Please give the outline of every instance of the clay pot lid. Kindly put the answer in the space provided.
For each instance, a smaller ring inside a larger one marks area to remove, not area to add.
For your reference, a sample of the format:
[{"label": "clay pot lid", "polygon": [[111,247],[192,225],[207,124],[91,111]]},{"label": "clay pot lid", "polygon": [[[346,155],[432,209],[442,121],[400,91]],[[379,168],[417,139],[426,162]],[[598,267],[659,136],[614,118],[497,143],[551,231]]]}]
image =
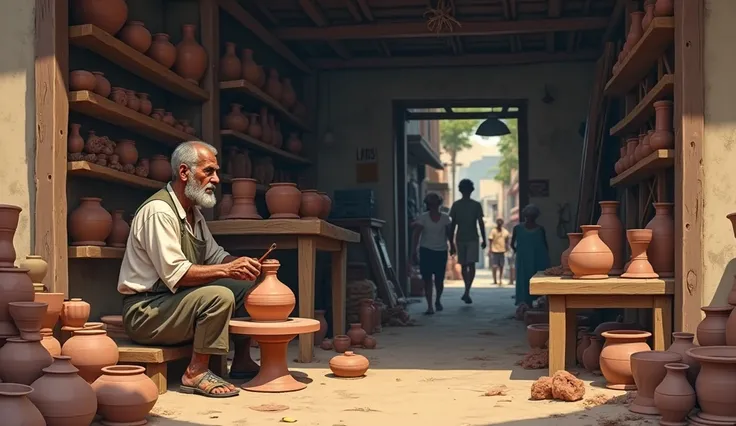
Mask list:
[{"label": "clay pot lid", "polygon": [[640,361],[644,361],[674,363],[680,362],[682,359],[681,355],[673,352],[652,350],[650,351],[643,351],[634,353],[631,355],[631,359],[636,359]]},{"label": "clay pot lid", "polygon": [[701,310],[705,312],[714,313],[726,313],[731,312],[734,308],[734,306],[727,305],[729,306],[707,306],[701,307]]},{"label": "clay pot lid", "polygon": [[602,332],[602,336],[607,339],[611,338],[616,339],[645,339],[651,337],[653,334],[647,331],[627,330],[613,330],[609,331]]},{"label": "clay pot lid", "polygon": [[699,346],[687,350],[685,353],[698,361],[705,361],[715,363],[719,363],[732,364],[736,363],[736,346]]},{"label": "clay pot lid", "polygon": [[12,383],[0,383],[0,395],[7,396],[25,396],[33,392],[33,388],[27,385]]},{"label": "clay pot lid", "polygon": [[58,355],[60,356],[53,356],[54,361],[51,365],[41,370],[45,373],[60,374],[70,374],[77,373],[79,370],[71,364],[71,356]]},{"label": "clay pot lid", "polygon": [[107,333],[105,330],[81,328],[73,331],[73,336],[89,336],[102,335],[106,335]]},{"label": "clay pot lid", "polygon": [[528,331],[529,330],[542,331],[549,331],[549,324],[544,323],[541,323],[537,324],[531,324],[527,326]]},{"label": "clay pot lid", "polygon": [[15,337],[8,337],[6,340],[7,343],[28,343],[39,342],[43,339],[40,335],[37,337],[33,337],[26,339],[14,336]]},{"label": "clay pot lid", "polygon": [[694,339],[695,335],[694,333],[686,332],[674,332],[673,331],[672,336],[676,338],[689,339]]},{"label": "clay pot lid", "polygon": [[127,376],[141,374],[145,373],[145,367],[132,365],[112,365],[114,366],[103,367],[101,370],[103,374],[115,376]]}]

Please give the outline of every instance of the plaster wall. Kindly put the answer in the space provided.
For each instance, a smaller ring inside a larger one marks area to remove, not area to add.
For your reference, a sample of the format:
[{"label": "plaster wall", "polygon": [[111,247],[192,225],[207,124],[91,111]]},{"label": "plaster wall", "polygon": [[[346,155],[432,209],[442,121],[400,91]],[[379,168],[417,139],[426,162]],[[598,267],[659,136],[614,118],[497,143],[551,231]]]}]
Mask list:
[{"label": "plaster wall", "polygon": [[[326,72],[321,76],[319,107],[320,133],[330,127],[335,134],[335,144],[329,147],[321,146],[318,166],[319,186],[330,193],[336,189],[357,188],[373,188],[376,192],[379,217],[387,221],[384,230],[390,256],[395,260],[394,183],[393,160],[395,153],[392,125],[392,100],[423,99],[527,99],[529,106],[529,179],[548,179],[550,183],[550,196],[546,198],[533,198],[529,201],[539,206],[542,211],[541,223],[547,229],[552,265],[556,263],[567,242],[556,237],[557,205],[568,202],[573,212],[577,202],[582,139],[578,134],[579,123],[586,119],[590,91],[593,83],[594,63],[560,63],[549,64],[484,68],[453,68],[338,71]],[[379,164],[379,181],[374,184],[357,184],[354,168],[355,149],[376,147]],[[541,103],[545,85],[549,86],[556,100],[552,105]]]}]

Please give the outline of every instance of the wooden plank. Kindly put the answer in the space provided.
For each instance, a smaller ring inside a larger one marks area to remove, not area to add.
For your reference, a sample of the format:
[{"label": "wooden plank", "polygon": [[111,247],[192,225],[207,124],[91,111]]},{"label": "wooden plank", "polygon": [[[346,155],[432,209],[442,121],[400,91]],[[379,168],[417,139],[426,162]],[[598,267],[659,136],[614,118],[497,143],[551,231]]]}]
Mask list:
[{"label": "wooden plank", "polygon": [[256,220],[242,220],[234,219],[230,220],[207,221],[208,227],[212,235],[288,235],[314,235],[341,241],[352,242],[356,243],[360,241],[360,235],[354,232],[341,228],[319,219],[278,219]]},{"label": "wooden plank", "polygon": [[675,166],[675,150],[669,150],[661,149],[650,154],[622,173],[611,179],[609,183],[611,187],[622,186],[628,186],[636,184],[647,178],[652,176],[664,169]]},{"label": "wooden plank", "polygon": [[170,92],[189,100],[202,101],[209,99],[210,92],[183,78],[144,54],[138,51],[96,26],[88,24],[69,27],[69,42],[73,45],[92,51],[107,59],[125,70],[138,76]]},{"label": "wooden plank", "polygon": [[118,346],[119,356],[119,361],[127,363],[162,363],[191,357],[192,349],[191,345],[164,347],[134,345],[136,344],[122,344]]},{"label": "wooden plank", "polygon": [[106,167],[85,161],[74,161],[67,163],[67,175],[74,176],[83,177],[117,183],[129,186],[150,189],[160,189],[164,187],[166,183],[122,172]]},{"label": "wooden plank", "polygon": [[674,93],[675,77],[673,74],[665,74],[657,83],[642,99],[630,113],[628,114],[610,130],[610,135],[615,136],[623,136],[629,133],[635,132],[649,120],[653,118],[654,112],[654,103],[660,100],[671,99]]},{"label": "wooden plank", "polygon": [[223,82],[219,84],[220,90],[237,92],[245,94],[252,98],[264,103],[273,109],[281,117],[293,125],[304,131],[311,131],[310,127],[299,118],[291,112],[279,102],[249,82],[243,79]]},{"label": "wooden plank", "polygon": [[70,246],[68,249],[68,258],[85,259],[122,259],[125,252],[124,248],[101,246]]},{"label": "wooden plank", "polygon": [[602,280],[584,280],[555,276],[547,276],[541,273],[534,276],[530,281],[530,293],[534,295],[548,295],[553,294],[576,295],[653,295],[674,294],[674,278],[656,279],[627,279],[613,276]]},{"label": "wooden plank", "polygon": [[222,137],[237,143],[242,146],[266,153],[271,154],[275,160],[300,165],[309,165],[312,163],[309,160],[303,157],[292,154],[284,150],[256,139],[248,135],[232,130],[223,130],[219,132]]},{"label": "wooden plank", "polygon": [[565,369],[565,354],[567,349],[566,334],[567,325],[566,324],[566,303],[565,296],[554,295],[548,297],[549,307],[549,368],[550,376],[556,372]]},{"label": "wooden plank", "polygon": [[[316,245],[313,238],[305,236],[300,236],[297,243],[298,283],[298,308],[299,316],[303,318],[314,318],[315,282],[316,254]],[[312,362],[314,346],[314,333],[299,334],[299,348],[298,361],[306,363]]]},{"label": "wooden plank", "polygon": [[346,242],[342,242],[340,251],[331,253],[331,291],[332,295],[333,327],[333,335],[341,334],[346,331],[346,279],[347,257],[348,246]]},{"label": "wooden plank", "polygon": [[666,52],[672,46],[675,30],[674,18],[668,17],[655,17],[638,43],[634,46],[620,65],[618,73],[612,76],[606,85],[605,90],[605,96],[622,96],[636,86],[637,84],[656,63],[658,58]]},{"label": "wooden plank", "polygon": [[191,140],[200,140],[197,136],[188,134],[162,122],[107,99],[89,91],[74,91],[69,93],[69,109],[96,119],[104,121],[114,125],[122,127],[153,139],[168,143],[173,146],[181,142]]}]

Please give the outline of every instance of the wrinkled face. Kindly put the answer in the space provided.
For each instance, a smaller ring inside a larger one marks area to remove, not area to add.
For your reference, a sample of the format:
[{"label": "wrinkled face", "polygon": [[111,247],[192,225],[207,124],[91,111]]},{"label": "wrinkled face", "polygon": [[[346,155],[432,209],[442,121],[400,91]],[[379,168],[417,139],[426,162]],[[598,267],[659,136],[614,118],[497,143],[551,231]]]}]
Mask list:
[{"label": "wrinkled face", "polygon": [[218,174],[219,168],[215,155],[206,148],[202,147],[198,150],[199,156],[199,160],[197,165],[194,169],[190,169],[185,165],[180,165],[180,178],[186,182],[185,191],[185,196],[196,205],[205,208],[213,208],[216,204],[216,197],[215,193],[216,185],[220,183]]}]

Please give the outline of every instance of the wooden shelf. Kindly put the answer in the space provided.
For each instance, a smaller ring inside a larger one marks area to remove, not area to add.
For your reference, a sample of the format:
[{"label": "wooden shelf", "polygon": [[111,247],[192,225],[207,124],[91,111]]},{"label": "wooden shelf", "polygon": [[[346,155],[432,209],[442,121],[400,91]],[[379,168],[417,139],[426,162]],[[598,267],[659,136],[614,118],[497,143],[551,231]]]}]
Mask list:
[{"label": "wooden shelf", "polygon": [[674,42],[674,17],[658,17],[654,18],[640,40],[631,50],[621,65],[618,73],[612,76],[606,85],[604,92],[606,96],[623,96],[642,79],[656,62]]},{"label": "wooden shelf", "polygon": [[535,295],[608,295],[612,296],[647,295],[657,295],[674,294],[675,278],[656,278],[652,279],[630,278],[622,278],[618,276],[611,276],[605,279],[597,280],[583,280],[570,277],[548,276],[538,273],[530,279],[530,294]]},{"label": "wooden shelf", "polygon": [[69,40],[71,44],[94,52],[116,64],[122,68],[170,92],[189,100],[200,101],[205,101],[209,99],[209,93],[200,87],[178,75],[144,54],[139,52],[98,27],[90,24],[69,27]]},{"label": "wooden shelf", "polygon": [[230,91],[244,93],[253,98],[266,104],[277,112],[280,116],[293,125],[304,131],[311,131],[308,125],[304,123],[301,119],[290,112],[276,100],[249,82],[241,79],[242,80],[237,80],[222,82],[220,84],[220,89],[224,91]]},{"label": "wooden shelf", "polygon": [[674,150],[661,149],[652,153],[625,171],[610,180],[610,187],[623,186],[628,186],[639,183],[643,179],[653,175],[657,172],[666,168],[673,167],[674,163]]},{"label": "wooden shelf", "polygon": [[70,109],[95,119],[101,120],[130,130],[158,141],[166,142],[172,145],[176,145],[181,142],[189,140],[199,140],[197,136],[186,133],[164,123],[107,99],[89,91],[74,91],[68,93]]},{"label": "wooden shelf", "polygon": [[111,182],[118,183],[129,186],[150,189],[160,189],[165,187],[166,183],[146,178],[144,178],[85,161],[68,162],[67,169],[67,175],[76,176],[89,178]]},{"label": "wooden shelf", "polygon": [[70,258],[109,259],[122,259],[124,255],[125,249],[121,248],[102,246],[69,246],[68,251],[68,257]]},{"label": "wooden shelf", "polygon": [[643,98],[629,114],[628,114],[610,130],[610,135],[615,136],[622,136],[628,133],[637,132],[639,127],[645,124],[654,113],[654,103],[660,100],[671,98],[674,92],[674,74],[665,74],[657,83]]},{"label": "wooden shelf", "polygon": [[238,143],[254,150],[272,154],[279,160],[296,164],[307,165],[312,163],[307,159],[290,153],[286,151],[260,141],[248,135],[236,131],[228,130],[222,130],[220,133],[222,137],[236,140]]}]

